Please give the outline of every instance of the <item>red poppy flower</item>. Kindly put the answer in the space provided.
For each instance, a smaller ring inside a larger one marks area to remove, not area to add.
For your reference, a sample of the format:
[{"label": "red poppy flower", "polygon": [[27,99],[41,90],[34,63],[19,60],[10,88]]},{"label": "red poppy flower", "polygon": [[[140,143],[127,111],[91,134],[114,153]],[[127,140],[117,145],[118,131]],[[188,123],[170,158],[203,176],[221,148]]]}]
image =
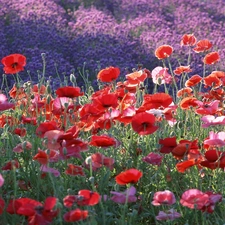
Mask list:
[{"label": "red poppy flower", "polygon": [[93,103],[92,107],[99,109],[100,111],[104,111],[109,108],[112,107],[112,108],[116,108],[118,105],[118,99],[117,95],[113,93],[111,93],[107,94],[101,95],[93,99]]},{"label": "red poppy flower", "polygon": [[78,193],[78,199],[77,204],[80,206],[93,206],[99,203],[100,199],[100,195],[96,192],[95,192],[88,190],[80,190]]},{"label": "red poppy flower", "polygon": [[5,205],[5,203],[4,199],[0,198],[0,215],[3,213]]},{"label": "red poppy flower", "polygon": [[20,54],[12,54],[5,57],[1,60],[1,62],[4,66],[3,71],[4,69],[5,74],[15,74],[19,72],[24,70],[24,66],[26,65],[26,57]]},{"label": "red poppy flower", "polygon": [[177,145],[172,151],[173,152],[171,152],[176,159],[181,159],[183,158],[185,154],[187,154],[190,149],[190,144],[186,143],[181,143]]},{"label": "red poppy flower", "polygon": [[197,75],[194,75],[189,79],[185,82],[185,86],[187,87],[191,87],[197,85],[202,79],[202,77],[196,74]]},{"label": "red poppy flower", "polygon": [[65,86],[66,87],[61,87],[56,90],[56,93],[58,97],[67,97],[72,98],[82,96],[84,95],[84,92],[80,92],[80,88],[79,87]]},{"label": "red poppy flower", "polygon": [[40,164],[44,165],[48,163],[48,158],[49,158],[46,152],[40,149],[38,149],[38,153],[33,157],[33,160],[37,160]]},{"label": "red poppy flower", "polygon": [[18,160],[15,159],[15,160],[10,161],[5,164],[2,168],[2,170],[12,170],[16,168],[16,169],[20,167],[20,165],[18,161]]},{"label": "red poppy flower", "polygon": [[115,161],[113,158],[107,157],[100,153],[94,153],[96,154],[92,154],[91,157],[92,166],[93,170],[95,170],[102,167],[103,166],[105,166],[109,168],[110,169],[114,168],[113,167],[113,165]]},{"label": "red poppy flower", "polygon": [[90,140],[89,145],[100,147],[105,147],[116,146],[117,144],[117,142],[115,138],[105,135],[97,136],[98,135],[93,135],[91,138],[91,142]]},{"label": "red poppy flower", "polygon": [[174,71],[174,74],[179,75],[181,75],[183,73],[188,73],[192,71],[192,69],[190,69],[190,65],[186,66],[181,66],[177,67]]},{"label": "red poppy flower", "polygon": [[57,198],[53,197],[47,197],[43,205],[42,203],[41,203],[35,200],[28,198],[23,198],[12,200],[11,199],[6,210],[8,213],[13,214],[23,215],[28,217],[28,220],[29,224],[49,224],[52,222],[53,218],[57,216],[58,214],[58,210],[53,210],[56,204],[57,200]]},{"label": "red poppy flower", "polygon": [[41,138],[43,138],[45,133],[46,132],[51,130],[55,130],[59,129],[57,127],[57,123],[54,121],[49,121],[47,122],[43,122],[37,127],[36,131],[36,135]]},{"label": "red poppy flower", "polygon": [[173,50],[173,47],[169,45],[163,45],[159,47],[155,50],[155,55],[159,60],[164,59],[168,57],[172,54]]},{"label": "red poppy flower", "polygon": [[144,96],[144,100],[141,106],[138,110],[137,112],[140,111],[144,111],[152,109],[157,109],[161,107],[166,108],[173,102],[173,98],[168,94],[164,93],[156,93],[154,94],[145,94]]},{"label": "red poppy flower", "polygon": [[13,133],[19,135],[17,136],[24,137],[25,136],[27,132],[26,133],[26,128],[15,128],[13,131]]},{"label": "red poppy flower", "polygon": [[210,65],[214,64],[220,60],[220,57],[218,52],[213,52],[209,53],[204,57],[203,62],[206,64]]},{"label": "red poppy flower", "polygon": [[68,164],[68,169],[66,169],[65,173],[69,175],[76,176],[78,175],[83,176],[85,175],[82,167],[80,166],[75,165],[71,164]]},{"label": "red poppy flower", "polygon": [[125,185],[131,183],[137,183],[142,176],[143,175],[142,172],[134,168],[130,169],[129,169],[123,172],[122,172],[115,177],[116,183],[120,185]]},{"label": "red poppy flower", "polygon": [[88,217],[88,211],[86,210],[75,209],[75,210],[70,211],[66,213],[65,213],[63,217],[66,222],[75,222],[79,221],[84,220]]},{"label": "red poppy flower", "polygon": [[201,40],[197,42],[196,46],[193,50],[197,53],[203,52],[209,50],[212,46],[212,44],[209,40],[205,39],[203,40]]},{"label": "red poppy flower", "polygon": [[181,42],[181,46],[194,46],[196,44],[197,40],[195,36],[193,35],[195,34],[187,34],[183,35]]},{"label": "red poppy flower", "polygon": [[146,112],[142,112],[133,116],[131,123],[133,130],[139,134],[140,135],[146,135],[154,133],[158,128],[158,127],[154,125],[155,121],[155,119],[154,115],[150,114]]},{"label": "red poppy flower", "polygon": [[164,145],[160,148],[160,152],[166,154],[170,153],[177,145],[176,141],[176,137],[167,137],[169,138],[161,139],[159,140],[159,144],[162,145]]},{"label": "red poppy flower", "polygon": [[117,79],[120,73],[120,69],[116,67],[109,67],[104,69],[103,69],[98,73],[97,78],[99,80],[103,82],[111,82]]}]

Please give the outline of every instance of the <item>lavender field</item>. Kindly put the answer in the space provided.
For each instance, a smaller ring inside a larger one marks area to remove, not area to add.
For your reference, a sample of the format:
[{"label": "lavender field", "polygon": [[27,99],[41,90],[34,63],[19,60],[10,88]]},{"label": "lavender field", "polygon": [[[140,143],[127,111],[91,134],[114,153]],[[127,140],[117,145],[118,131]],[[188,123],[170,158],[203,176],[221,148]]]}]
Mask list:
[{"label": "lavender field", "polygon": [[[8,1],[4,0],[0,0],[0,38],[1,42],[0,51],[0,58],[15,52],[27,55],[28,61],[26,68],[34,81],[38,81],[38,71],[42,71],[42,53],[46,53],[46,77],[52,76],[56,79],[56,69],[61,77],[70,75],[74,70],[77,75],[79,69],[82,70],[85,62],[85,71],[88,70],[87,75],[94,77],[99,70],[108,66],[119,66],[123,71],[122,76],[130,72],[140,64],[151,71],[158,63],[153,54],[155,48],[165,43],[174,46],[174,51],[173,64],[176,65],[183,62],[178,58],[183,55],[186,49],[180,47],[179,42],[184,33],[193,33],[199,40],[208,37],[219,50],[222,57],[224,56],[225,36],[225,5],[223,0],[210,1],[208,0],[196,0],[192,1],[178,0],[163,0],[159,1],[151,0],[98,0],[94,1],[68,0],[14,0]],[[194,73],[201,71],[201,55],[193,61]],[[222,68],[225,61],[221,61],[218,66]],[[55,85],[59,85],[59,80],[54,79]],[[93,85],[97,85],[95,79],[91,79]],[[78,80],[81,86],[83,80]],[[24,77],[28,77],[26,71]]]}]

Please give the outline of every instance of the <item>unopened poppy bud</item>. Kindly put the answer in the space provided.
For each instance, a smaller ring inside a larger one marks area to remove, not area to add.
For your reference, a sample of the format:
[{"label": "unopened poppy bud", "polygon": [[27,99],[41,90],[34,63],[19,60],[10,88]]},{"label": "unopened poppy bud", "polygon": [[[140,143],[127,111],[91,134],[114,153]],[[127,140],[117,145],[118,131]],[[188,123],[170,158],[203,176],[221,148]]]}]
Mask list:
[{"label": "unopened poppy bud", "polygon": [[42,60],[43,59],[45,59],[46,53],[41,53]]},{"label": "unopened poppy bud", "polygon": [[51,94],[51,89],[50,85],[47,85],[47,93],[50,94]]},{"label": "unopened poppy bud", "polygon": [[86,164],[91,165],[92,164],[92,160],[90,155],[89,157],[86,158],[85,161]]},{"label": "unopened poppy bud", "polygon": [[71,73],[70,77],[70,81],[73,83],[77,82],[76,81],[76,78],[73,73],[72,75]]},{"label": "unopened poppy bud", "polygon": [[26,149],[27,142],[25,140],[22,144],[22,149]]},{"label": "unopened poppy bud", "polygon": [[63,147],[63,154],[66,155],[67,153],[67,148],[65,147]]},{"label": "unopened poppy bud", "polygon": [[57,209],[62,209],[63,207],[62,202],[61,204],[58,200],[55,206]]},{"label": "unopened poppy bud", "polygon": [[95,179],[94,178],[93,176],[89,178],[89,181],[93,184]]}]

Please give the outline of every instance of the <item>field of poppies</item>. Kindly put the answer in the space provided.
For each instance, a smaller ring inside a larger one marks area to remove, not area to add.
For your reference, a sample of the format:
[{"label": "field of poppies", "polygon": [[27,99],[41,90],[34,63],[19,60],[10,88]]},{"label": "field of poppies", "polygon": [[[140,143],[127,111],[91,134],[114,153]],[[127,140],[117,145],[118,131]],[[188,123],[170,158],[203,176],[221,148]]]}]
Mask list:
[{"label": "field of poppies", "polygon": [[[33,5],[21,0],[11,1],[0,0],[4,7],[0,7],[0,19],[2,44],[0,50],[1,89],[0,100],[0,225],[58,225],[71,224],[94,225],[138,225],[151,224],[198,225],[225,224],[224,212],[225,208],[225,156],[224,152],[225,140],[225,94],[224,49],[223,49],[225,29],[223,23],[225,19],[223,1],[193,1],[187,4],[185,0],[160,1],[158,8],[154,0],[131,1],[123,0],[108,1],[44,0],[34,0]],[[191,19],[186,24],[186,29],[181,24],[191,6],[193,9]],[[23,37],[30,37],[25,43]],[[71,46],[77,47],[75,53]],[[173,25],[174,29],[167,29]]]}]

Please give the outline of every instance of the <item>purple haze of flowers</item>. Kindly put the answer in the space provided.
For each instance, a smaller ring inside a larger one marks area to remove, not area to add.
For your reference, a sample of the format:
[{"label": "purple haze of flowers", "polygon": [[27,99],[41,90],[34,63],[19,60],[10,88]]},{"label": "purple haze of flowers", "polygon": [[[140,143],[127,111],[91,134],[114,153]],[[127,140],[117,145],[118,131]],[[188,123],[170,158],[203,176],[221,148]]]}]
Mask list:
[{"label": "purple haze of flowers", "polygon": [[[0,58],[12,53],[21,53],[27,57],[27,65],[25,69],[30,71],[33,80],[38,81],[38,73],[42,75],[42,60],[41,53],[46,53],[46,79],[50,76],[56,78],[58,73],[63,81],[64,76],[68,77],[74,71],[78,82],[82,83],[78,71],[86,61],[84,71],[88,69],[89,79],[95,85],[96,74],[100,69],[109,66],[116,66],[122,69],[121,76],[125,76],[128,68],[129,72],[140,63],[145,67],[151,70],[161,64],[154,56],[154,51],[159,45],[166,44],[173,46],[174,51],[171,63],[176,67],[179,63],[183,65],[187,64],[187,58],[182,57],[189,51],[186,46],[180,47],[181,37],[186,33],[194,33],[198,40],[207,38],[212,41],[214,50],[218,50],[222,60],[224,57],[225,36],[224,15],[225,8],[224,1],[220,0],[211,1],[207,0],[203,2],[198,0],[189,1],[181,0],[164,0],[160,1],[150,0],[104,0],[92,1],[94,6],[87,8],[81,6],[82,1],[74,0],[67,0],[63,1],[57,0],[0,0],[0,24],[1,28],[0,33],[1,42],[0,53]],[[202,55],[192,52],[190,65],[194,74],[202,75]],[[224,67],[225,61],[221,60],[217,65],[218,69]],[[28,75],[25,70],[22,77],[29,79]],[[211,66],[206,66],[206,74],[211,70]]]},{"label": "purple haze of flowers", "polygon": [[117,192],[113,191],[109,192],[113,195],[111,198],[111,200],[117,203],[121,204],[125,204],[126,202],[126,197],[128,203],[135,202],[137,201],[137,197],[135,196],[136,192],[136,191],[135,187],[132,186],[129,188],[124,192]]}]

